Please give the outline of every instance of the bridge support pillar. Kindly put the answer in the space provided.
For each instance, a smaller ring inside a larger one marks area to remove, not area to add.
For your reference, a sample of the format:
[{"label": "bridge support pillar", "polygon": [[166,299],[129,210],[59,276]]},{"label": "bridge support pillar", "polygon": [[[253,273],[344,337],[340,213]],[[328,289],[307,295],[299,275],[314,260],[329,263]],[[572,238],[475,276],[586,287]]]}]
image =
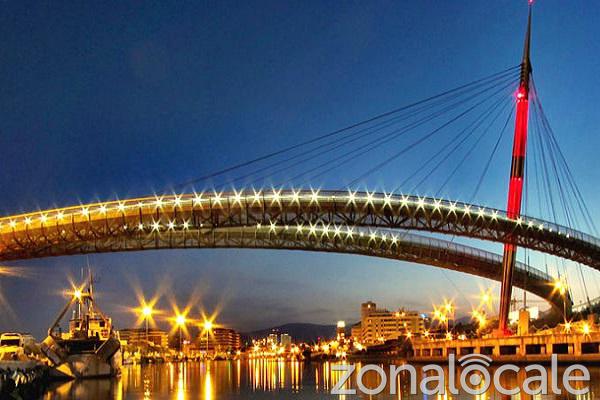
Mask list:
[{"label": "bridge support pillar", "polygon": [[[520,85],[516,95],[516,112],[512,159],[508,192],[507,214],[509,218],[516,219],[520,217],[524,179],[525,161],[528,129],[529,91],[529,82],[531,71],[531,66],[529,54],[531,25],[531,6],[530,6],[521,71]],[[517,246],[510,242],[512,238],[508,237],[508,241],[504,246],[503,268],[499,317],[499,325],[498,334],[503,336],[508,333],[508,321],[512,291],[514,267],[515,267]]]}]

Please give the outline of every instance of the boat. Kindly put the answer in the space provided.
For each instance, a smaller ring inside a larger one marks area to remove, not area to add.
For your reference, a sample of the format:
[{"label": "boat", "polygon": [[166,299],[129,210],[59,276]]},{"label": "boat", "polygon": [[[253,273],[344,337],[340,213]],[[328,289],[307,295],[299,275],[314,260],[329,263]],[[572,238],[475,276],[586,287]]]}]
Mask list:
[{"label": "boat", "polygon": [[[82,288],[76,289],[72,292],[69,300],[55,321],[48,330],[48,335],[41,345],[41,349],[52,365],[52,376],[56,378],[73,379],[111,377],[119,375],[122,363],[122,357],[121,346],[117,331],[113,330],[111,318],[107,317],[95,303],[92,272],[89,273],[89,282]],[[61,321],[70,310],[72,311],[68,332],[62,332]]]}]

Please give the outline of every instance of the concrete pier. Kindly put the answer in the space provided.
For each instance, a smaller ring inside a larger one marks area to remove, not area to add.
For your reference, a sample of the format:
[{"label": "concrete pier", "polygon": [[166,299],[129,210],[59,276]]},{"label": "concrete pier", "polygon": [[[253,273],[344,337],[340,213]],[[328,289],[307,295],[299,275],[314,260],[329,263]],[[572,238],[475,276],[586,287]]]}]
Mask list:
[{"label": "concrete pier", "polygon": [[445,362],[450,354],[456,355],[457,359],[463,356],[471,354],[482,354],[500,362],[550,362],[552,354],[556,354],[559,362],[577,362],[600,363],[600,331],[587,334],[579,333],[559,333],[535,334],[505,337],[492,337],[472,339],[436,340],[429,340],[425,338],[420,338],[413,341],[414,355],[411,360],[427,362]]}]

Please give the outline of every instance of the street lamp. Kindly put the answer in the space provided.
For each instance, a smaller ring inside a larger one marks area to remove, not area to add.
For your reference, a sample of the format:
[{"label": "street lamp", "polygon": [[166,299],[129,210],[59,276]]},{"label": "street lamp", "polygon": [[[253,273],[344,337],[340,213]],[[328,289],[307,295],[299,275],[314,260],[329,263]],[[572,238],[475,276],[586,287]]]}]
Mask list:
[{"label": "street lamp", "polygon": [[453,321],[455,319],[454,314],[454,307],[452,302],[451,301],[449,302],[445,302],[444,306],[444,310],[447,316],[447,330],[450,331],[451,331],[450,326],[450,319],[451,317]]},{"label": "street lamp", "polygon": [[212,321],[208,320],[205,320],[204,323],[204,329],[206,332],[206,354],[208,359],[209,347],[209,341],[210,333],[213,328],[213,324]]},{"label": "street lamp", "polygon": [[568,287],[566,283],[561,279],[559,278],[554,281],[554,290],[559,293],[563,300],[563,318],[566,322],[567,317],[566,314],[566,296],[568,291]]},{"label": "street lamp", "polygon": [[491,290],[486,290],[488,291],[482,292],[480,294],[480,308],[486,309],[486,308],[491,310],[493,307],[493,297],[491,293]]},{"label": "street lamp", "polygon": [[145,338],[148,345],[149,339],[149,320],[153,313],[153,308],[147,305],[142,308],[142,314],[144,318],[145,322]]},{"label": "street lamp", "polygon": [[182,314],[178,314],[176,317],[175,321],[178,328],[179,334],[179,347],[181,354],[183,351],[182,329],[185,326],[186,322],[186,317]]}]

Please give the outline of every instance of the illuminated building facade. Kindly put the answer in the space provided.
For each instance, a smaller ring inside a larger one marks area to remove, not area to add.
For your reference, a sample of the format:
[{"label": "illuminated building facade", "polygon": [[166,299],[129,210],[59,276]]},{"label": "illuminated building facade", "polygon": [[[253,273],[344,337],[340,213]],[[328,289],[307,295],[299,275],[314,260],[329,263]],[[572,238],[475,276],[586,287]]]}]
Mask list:
[{"label": "illuminated building facade", "polygon": [[292,344],[292,337],[288,334],[283,333],[283,334],[280,335],[280,345],[287,348],[288,346],[289,348]]},{"label": "illuminated building facade", "polygon": [[135,346],[138,345],[145,345],[147,340],[152,344],[159,347],[166,348],[168,347],[168,333],[164,331],[157,329],[148,329],[148,336],[146,336],[146,330],[143,328],[135,328],[131,329],[123,329],[119,331],[120,340],[124,341],[129,345]]},{"label": "illuminated building facade", "polygon": [[412,335],[421,335],[425,330],[425,318],[415,311],[409,311],[402,308],[397,311],[393,312],[386,309],[378,309],[374,302],[369,301],[361,305],[361,323],[352,327],[352,335],[355,339],[366,345],[371,345],[381,343],[393,339],[397,339],[410,333]]},{"label": "illuminated building facade", "polygon": [[208,339],[208,347],[207,344],[207,337],[206,333],[200,333],[197,339],[198,347],[199,351],[205,351],[207,348],[209,352],[214,352],[219,353],[223,352],[236,351],[240,350],[242,346],[240,334],[233,329],[223,328],[213,328]]}]

